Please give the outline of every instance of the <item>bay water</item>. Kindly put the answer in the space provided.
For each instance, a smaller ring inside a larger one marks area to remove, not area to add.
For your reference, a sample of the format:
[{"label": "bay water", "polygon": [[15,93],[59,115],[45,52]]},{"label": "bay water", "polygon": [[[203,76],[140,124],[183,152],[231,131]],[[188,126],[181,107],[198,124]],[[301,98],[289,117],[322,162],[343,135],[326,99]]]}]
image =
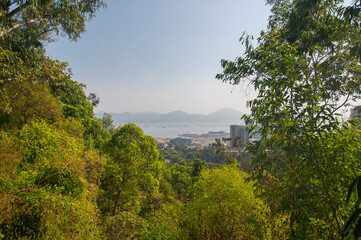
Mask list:
[{"label": "bay water", "polygon": [[209,132],[214,132],[223,131],[229,133],[230,129],[230,125],[235,124],[239,124],[241,123],[229,122],[157,122],[153,123],[134,123],[139,127],[143,129],[144,134],[149,135],[155,138],[174,138],[182,134],[206,134]]}]

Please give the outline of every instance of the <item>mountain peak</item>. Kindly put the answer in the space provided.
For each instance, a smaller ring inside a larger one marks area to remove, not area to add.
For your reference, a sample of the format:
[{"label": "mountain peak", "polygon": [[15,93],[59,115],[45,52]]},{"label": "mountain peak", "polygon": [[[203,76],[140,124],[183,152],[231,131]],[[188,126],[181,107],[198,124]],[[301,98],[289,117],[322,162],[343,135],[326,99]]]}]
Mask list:
[{"label": "mountain peak", "polygon": [[206,116],[213,121],[217,122],[220,121],[228,121],[228,119],[234,119],[234,121],[241,122],[241,118],[243,114],[241,112],[231,108],[224,108],[208,115]]},{"label": "mountain peak", "polygon": [[233,123],[241,122],[241,118],[243,114],[241,112],[231,108],[224,108],[212,113],[207,115],[201,114],[190,114],[180,110],[178,110],[164,114],[151,112],[152,113],[144,113],[146,112],[138,113],[131,113],[127,112],[121,113],[111,113],[113,118],[115,122],[120,123],[126,123],[130,122],[137,123],[145,123],[168,122],[235,122]]},{"label": "mountain peak", "polygon": [[176,110],[168,113],[165,114],[189,114],[185,112],[180,110]]}]

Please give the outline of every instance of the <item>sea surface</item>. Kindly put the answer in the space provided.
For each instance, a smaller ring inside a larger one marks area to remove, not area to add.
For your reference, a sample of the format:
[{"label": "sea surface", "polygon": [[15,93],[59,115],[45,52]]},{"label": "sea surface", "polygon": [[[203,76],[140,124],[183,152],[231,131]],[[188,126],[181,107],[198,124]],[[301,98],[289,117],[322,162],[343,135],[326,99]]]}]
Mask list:
[{"label": "sea surface", "polygon": [[205,134],[211,131],[223,131],[229,133],[230,131],[230,125],[235,124],[239,124],[241,123],[229,122],[164,122],[160,123],[134,123],[138,126],[143,129],[143,130],[146,135],[150,135],[155,138],[174,138],[182,134]]}]

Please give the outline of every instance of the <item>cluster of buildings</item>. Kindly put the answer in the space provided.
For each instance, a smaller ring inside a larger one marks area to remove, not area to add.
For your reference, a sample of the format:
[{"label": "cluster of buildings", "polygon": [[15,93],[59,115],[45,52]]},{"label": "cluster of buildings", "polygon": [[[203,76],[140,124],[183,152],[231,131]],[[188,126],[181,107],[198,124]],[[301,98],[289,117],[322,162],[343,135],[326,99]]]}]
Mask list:
[{"label": "cluster of buildings", "polygon": [[183,134],[176,138],[170,139],[171,138],[163,139],[159,139],[161,138],[156,139],[158,143],[164,143],[169,142],[174,143],[179,142],[183,143],[188,146],[194,144],[196,145],[207,146],[213,143],[215,143],[215,139],[219,138],[220,139],[229,139],[231,146],[235,146],[239,147],[244,148],[250,140],[248,131],[247,126],[241,125],[230,125],[230,133],[226,133],[225,131],[211,132],[206,133],[208,134]]},{"label": "cluster of buildings", "polygon": [[[178,142],[184,143],[185,145],[189,146],[193,144],[203,146],[207,146],[210,144],[214,143],[216,138],[228,138],[230,134],[223,131],[218,131],[220,132],[209,132],[205,134],[183,134],[176,138],[171,139],[167,139],[167,142],[175,143]],[[157,143],[162,143],[158,140],[157,138]],[[166,139],[162,139],[164,143]]]},{"label": "cluster of buildings", "polygon": [[[245,148],[248,142],[250,142],[250,136],[249,132],[247,128],[249,126],[241,125],[230,125],[230,131],[231,132],[227,133],[223,131],[215,132],[209,132],[206,134],[183,134],[176,138],[170,139],[171,138],[165,139],[157,139],[157,143],[164,143],[169,142],[174,143],[179,142],[183,143],[188,146],[194,144],[203,146],[207,146],[215,142],[215,138],[224,139],[230,139],[230,146]],[[350,114],[350,118],[361,117],[361,106],[358,106],[351,109]],[[252,137],[257,140],[257,135],[256,137]]]}]

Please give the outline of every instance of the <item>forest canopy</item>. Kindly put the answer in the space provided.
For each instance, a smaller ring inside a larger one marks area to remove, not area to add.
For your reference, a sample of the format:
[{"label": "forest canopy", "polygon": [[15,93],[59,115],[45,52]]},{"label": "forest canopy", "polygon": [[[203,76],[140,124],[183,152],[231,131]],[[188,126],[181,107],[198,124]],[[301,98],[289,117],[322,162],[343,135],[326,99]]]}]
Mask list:
[{"label": "forest canopy", "polygon": [[[272,10],[267,29],[262,32],[256,41],[245,33],[240,40],[246,51],[234,60],[221,60],[223,71],[216,78],[229,84],[240,84],[246,81],[257,91],[257,97],[247,103],[252,113],[243,117],[252,134],[257,134],[261,138],[247,144],[246,148],[232,154],[219,139],[212,145],[200,150],[177,143],[166,149],[157,144],[154,138],[144,134],[143,130],[134,124],[114,125],[111,114],[105,113],[101,119],[94,116],[94,109],[100,100],[94,92],[86,96],[84,84],[73,80],[68,64],[47,56],[43,43],[63,37],[76,41],[85,30],[85,26],[105,4],[102,0],[2,0],[0,4],[0,239],[357,239],[361,237],[360,202],[361,183],[360,158],[360,131],[358,119],[346,120],[340,117],[340,110],[350,107],[361,95],[360,1],[355,1],[348,7],[343,1],[305,0],[268,0]],[[354,188],[358,194],[352,194]]]}]

